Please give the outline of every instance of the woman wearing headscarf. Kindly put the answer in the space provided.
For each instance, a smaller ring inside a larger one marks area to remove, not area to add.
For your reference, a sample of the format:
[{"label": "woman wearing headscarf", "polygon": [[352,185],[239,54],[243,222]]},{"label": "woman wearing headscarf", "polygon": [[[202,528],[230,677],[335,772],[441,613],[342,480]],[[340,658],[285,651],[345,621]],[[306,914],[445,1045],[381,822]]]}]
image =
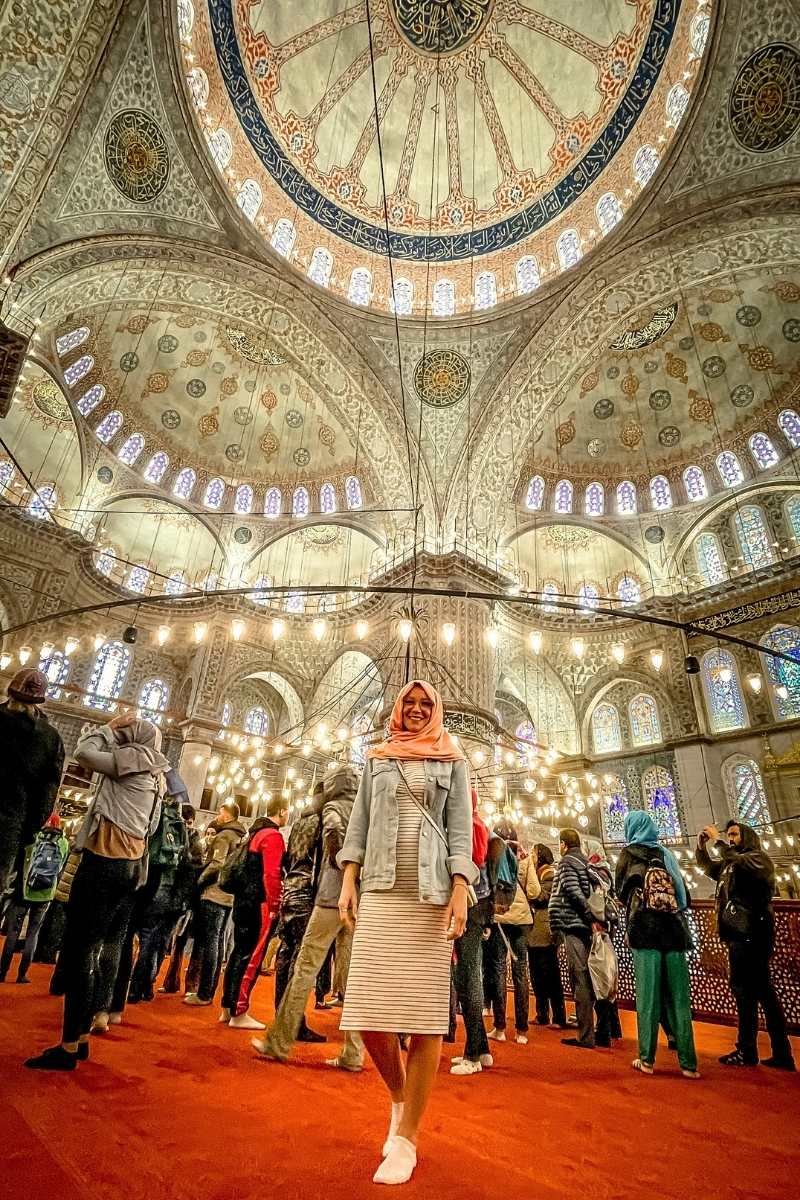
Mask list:
[{"label": "woman wearing headscarf", "polygon": [[[338,861],[345,871],[338,909],[343,920],[356,930],[340,1028],[359,1032],[391,1096],[392,1112],[383,1161],[373,1177],[376,1183],[399,1184],[409,1180],[415,1168],[417,1133],[438,1068],[443,1035],[448,1031],[451,942],[463,935],[467,923],[468,885],[478,882],[479,873],[472,860],[472,816],[464,753],[445,728],[442,698],[429,683],[413,680],[400,691],[391,714],[388,739],[370,752]],[[411,1033],[407,1065],[403,1063],[397,1034]]]},{"label": "woman wearing headscarf", "polygon": [[690,985],[686,953],[690,945],[687,927],[682,915],[688,906],[688,895],[678,862],[672,851],[660,844],[657,827],[649,813],[637,809],[626,814],[624,825],[626,844],[617,862],[615,879],[617,893],[626,906],[628,939],[634,961],[639,1054],[632,1064],[635,1070],[653,1075],[659,1024],[663,1005],[675,1038],[679,1064],[684,1077],[699,1078],[691,1015]]},{"label": "woman wearing headscarf", "polygon": [[83,733],[74,753],[78,763],[100,776],[100,782],[75,844],[83,853],[73,883],[68,904],[64,946],[64,1017],[61,1043],[24,1063],[32,1069],[69,1071],[88,1057],[88,1037],[101,986],[100,957],[105,945],[121,945],[132,910],[135,890],[145,882],[147,869],[145,854],[148,835],[157,827],[159,816],[160,777],[171,766],[160,750],[160,732],[151,722],[122,714],[101,728]]}]

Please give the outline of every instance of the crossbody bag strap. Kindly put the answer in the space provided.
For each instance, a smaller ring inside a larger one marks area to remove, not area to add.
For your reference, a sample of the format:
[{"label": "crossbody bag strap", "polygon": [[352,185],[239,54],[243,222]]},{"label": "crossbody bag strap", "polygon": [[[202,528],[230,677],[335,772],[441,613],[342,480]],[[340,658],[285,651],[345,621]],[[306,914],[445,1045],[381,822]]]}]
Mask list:
[{"label": "crossbody bag strap", "polygon": [[[435,831],[449,855],[449,844],[444,834],[425,807],[421,804],[414,795],[400,760],[394,760],[408,792],[410,798],[425,819]],[[468,907],[474,906],[477,902],[477,894],[473,886],[467,882],[467,893]]]}]

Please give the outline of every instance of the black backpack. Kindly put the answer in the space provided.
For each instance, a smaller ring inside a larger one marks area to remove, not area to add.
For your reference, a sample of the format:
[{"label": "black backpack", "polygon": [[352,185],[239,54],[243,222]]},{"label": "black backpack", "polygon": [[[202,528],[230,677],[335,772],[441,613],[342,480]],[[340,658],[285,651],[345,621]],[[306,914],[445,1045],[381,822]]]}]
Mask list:
[{"label": "black backpack", "polygon": [[158,827],[151,840],[149,852],[149,861],[151,865],[169,870],[177,868],[188,851],[188,832],[179,808],[176,804],[163,803]]}]

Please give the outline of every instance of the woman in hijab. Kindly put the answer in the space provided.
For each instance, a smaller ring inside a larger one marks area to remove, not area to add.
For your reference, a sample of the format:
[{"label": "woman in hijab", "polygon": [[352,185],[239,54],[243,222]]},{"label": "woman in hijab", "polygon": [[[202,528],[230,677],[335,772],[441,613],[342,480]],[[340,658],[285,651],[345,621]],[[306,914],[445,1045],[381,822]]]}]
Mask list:
[{"label": "woman in hijab", "polygon": [[160,731],[151,722],[122,714],[98,729],[82,733],[74,754],[80,764],[99,775],[101,780],[75,844],[83,852],[72,886],[68,906],[64,944],[65,982],[62,1042],[25,1062],[28,1068],[46,1070],[72,1070],[89,1056],[88,1037],[101,986],[100,957],[105,944],[122,944],[137,888],[145,882],[147,867],[145,852],[148,835],[156,828],[159,817],[160,776],[171,767],[160,751]]},{"label": "woman in hijab", "polygon": [[[395,1185],[409,1181],[415,1167],[417,1134],[438,1067],[443,1036],[448,1030],[452,940],[463,936],[467,922],[468,886],[477,882],[479,873],[472,859],[473,822],[464,753],[445,728],[442,698],[429,683],[413,680],[400,691],[391,714],[388,739],[370,752],[338,861],[345,871],[339,903],[340,917],[356,929],[340,1028],[360,1032],[392,1100],[391,1122],[374,1182]],[[411,1033],[407,1065],[403,1063],[397,1034]]]},{"label": "woman in hijab", "polygon": [[618,895],[626,906],[628,939],[634,961],[639,1055],[633,1062],[634,1069],[649,1075],[653,1074],[659,1026],[663,1005],[676,1042],[679,1065],[686,1078],[699,1078],[691,1015],[690,985],[686,953],[690,945],[688,931],[682,913],[688,906],[688,895],[678,862],[671,850],[660,845],[658,831],[650,813],[635,809],[625,816],[624,831],[626,844],[617,862],[615,882]]}]

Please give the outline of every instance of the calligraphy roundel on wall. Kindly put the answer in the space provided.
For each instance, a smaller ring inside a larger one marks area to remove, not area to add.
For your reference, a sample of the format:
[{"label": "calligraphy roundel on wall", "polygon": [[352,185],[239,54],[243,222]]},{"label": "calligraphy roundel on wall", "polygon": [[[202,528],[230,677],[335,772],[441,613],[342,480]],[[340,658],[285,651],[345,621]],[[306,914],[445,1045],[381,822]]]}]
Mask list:
[{"label": "calligraphy roundel on wall", "polygon": [[800,124],[800,53],[794,46],[784,43],[773,43],[761,47],[752,53],[742,65],[735,79],[729,98],[729,120],[734,137],[745,149],[757,153],[765,153],[777,149],[790,139]]},{"label": "calligraphy roundel on wall", "polygon": [[166,140],[159,126],[153,118],[141,110],[129,109],[116,114],[112,119],[106,131],[104,147],[104,159],[107,172],[116,189],[127,199],[140,203],[146,203],[156,199],[165,188],[169,176],[170,162]]},{"label": "calligraphy roundel on wall", "polygon": [[469,389],[471,375],[468,361],[458,352],[451,349],[436,349],[428,352],[421,357],[415,367],[413,379],[415,389],[419,398],[432,407],[439,408],[449,407],[463,398]]}]

